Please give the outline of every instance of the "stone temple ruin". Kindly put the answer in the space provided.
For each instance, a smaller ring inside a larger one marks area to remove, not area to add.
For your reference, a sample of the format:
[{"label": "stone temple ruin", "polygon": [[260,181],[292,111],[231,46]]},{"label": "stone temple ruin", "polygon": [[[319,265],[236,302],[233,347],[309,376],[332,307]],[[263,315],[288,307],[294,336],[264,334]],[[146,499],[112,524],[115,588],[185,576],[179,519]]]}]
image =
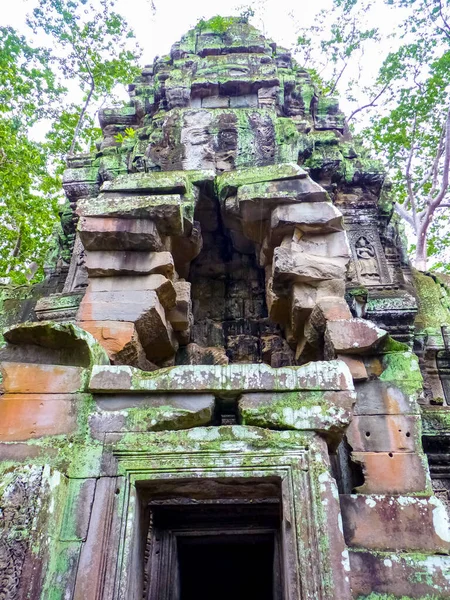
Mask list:
[{"label": "stone temple ruin", "polygon": [[101,110],[102,137],[96,153],[70,156],[63,184],[72,210],[63,215],[63,232],[45,283],[30,288],[1,288],[4,345],[0,351],[3,394],[0,399],[0,599],[58,600],[178,600],[223,598],[281,600],[450,598],[450,538],[447,512],[450,502],[450,288],[443,276],[414,272],[409,265],[382,168],[353,141],[336,100],[317,95],[309,76],[286,52],[241,19],[233,19],[225,32],[217,33],[208,24],[190,31],[131,85],[128,106]]}]

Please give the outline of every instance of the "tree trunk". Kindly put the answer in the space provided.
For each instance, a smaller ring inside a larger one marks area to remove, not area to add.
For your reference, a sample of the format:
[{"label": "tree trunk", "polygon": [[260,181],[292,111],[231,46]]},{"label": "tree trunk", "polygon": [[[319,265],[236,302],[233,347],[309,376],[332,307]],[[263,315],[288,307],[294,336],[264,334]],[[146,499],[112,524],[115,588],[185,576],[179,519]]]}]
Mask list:
[{"label": "tree trunk", "polygon": [[79,117],[74,133],[69,151],[69,154],[73,154],[75,147],[77,139],[81,130],[84,117],[91,99],[92,95],[94,91],[95,85],[94,81],[92,81],[91,87],[88,95]]},{"label": "tree trunk", "polygon": [[417,233],[417,243],[414,264],[417,269],[421,271],[427,271],[427,243],[426,245],[427,237],[427,230],[422,226]]}]

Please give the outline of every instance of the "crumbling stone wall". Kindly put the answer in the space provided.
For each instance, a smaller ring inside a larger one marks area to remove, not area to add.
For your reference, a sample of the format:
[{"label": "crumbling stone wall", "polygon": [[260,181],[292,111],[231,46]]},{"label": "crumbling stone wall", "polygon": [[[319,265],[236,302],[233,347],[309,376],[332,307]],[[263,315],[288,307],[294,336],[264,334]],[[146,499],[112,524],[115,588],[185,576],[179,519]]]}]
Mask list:
[{"label": "crumbling stone wall", "polygon": [[[248,477],[252,469],[283,479],[280,463],[295,483],[283,497],[283,508],[297,515],[284,569],[298,575],[299,584],[286,584],[286,599],[405,597],[448,597],[450,593],[450,539],[446,509],[450,433],[446,392],[448,306],[446,281],[410,271],[382,168],[353,142],[336,100],[318,96],[309,77],[286,52],[241,19],[233,19],[224,33],[206,27],[189,31],[166,57],[158,58],[129,88],[131,101],[122,109],[102,109],[100,119],[103,135],[94,154],[70,156],[63,181],[77,231],[66,279],[34,302],[33,311],[6,317],[5,345],[0,351],[4,393],[0,400],[0,468],[5,477],[0,487],[0,527],[6,541],[0,546],[0,598],[142,598],[145,562],[152,553],[141,545],[144,537],[140,485],[169,477]],[[128,127],[135,133],[117,141]]]}]

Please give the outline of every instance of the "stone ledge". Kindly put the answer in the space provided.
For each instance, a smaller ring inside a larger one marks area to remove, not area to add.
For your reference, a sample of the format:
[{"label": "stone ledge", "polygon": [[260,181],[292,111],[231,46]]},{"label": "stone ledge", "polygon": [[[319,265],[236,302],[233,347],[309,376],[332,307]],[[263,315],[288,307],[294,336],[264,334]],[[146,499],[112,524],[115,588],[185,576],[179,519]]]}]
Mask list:
[{"label": "stone ledge", "polygon": [[184,392],[188,393],[209,392],[213,393],[273,391],[282,392],[291,392],[301,390],[335,391],[354,390],[353,381],[348,367],[341,361],[319,361],[298,367],[283,367],[275,369],[264,364],[200,365],[184,365],[162,369],[150,373],[128,366],[95,366],[92,371],[89,387],[90,391],[97,393],[140,392]]}]

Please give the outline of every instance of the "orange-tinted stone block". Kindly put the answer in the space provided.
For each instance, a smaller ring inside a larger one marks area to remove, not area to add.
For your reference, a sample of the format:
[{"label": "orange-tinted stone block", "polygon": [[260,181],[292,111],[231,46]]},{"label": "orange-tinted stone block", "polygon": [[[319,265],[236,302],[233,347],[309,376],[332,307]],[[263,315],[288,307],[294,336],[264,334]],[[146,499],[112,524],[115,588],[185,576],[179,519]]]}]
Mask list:
[{"label": "orange-tinted stone block", "polygon": [[86,370],[80,367],[23,363],[12,363],[4,362],[0,364],[0,369],[3,376],[3,385],[5,393],[11,393],[68,394],[83,391],[86,381]]},{"label": "orange-tinted stone block", "polygon": [[110,358],[114,358],[116,354],[123,350],[126,345],[132,342],[135,331],[135,325],[131,322],[105,321],[82,321],[77,324],[91,334],[104,348]]},{"label": "orange-tinted stone block", "polygon": [[76,397],[71,394],[6,394],[0,398],[0,442],[20,441],[52,435],[70,434],[76,430],[77,425],[75,405]]},{"label": "orange-tinted stone block", "polygon": [[450,535],[445,506],[440,500],[435,497],[428,498],[409,496],[392,496],[340,495],[340,502],[344,528],[344,534],[347,545],[351,547],[362,548],[380,551],[399,551],[449,553],[450,549]]},{"label": "orange-tinted stone block", "polygon": [[430,482],[425,455],[415,453],[373,452],[352,452],[352,460],[362,464],[363,473],[365,478],[365,483],[356,489],[357,492],[367,494],[406,494],[416,492],[431,492]]}]

